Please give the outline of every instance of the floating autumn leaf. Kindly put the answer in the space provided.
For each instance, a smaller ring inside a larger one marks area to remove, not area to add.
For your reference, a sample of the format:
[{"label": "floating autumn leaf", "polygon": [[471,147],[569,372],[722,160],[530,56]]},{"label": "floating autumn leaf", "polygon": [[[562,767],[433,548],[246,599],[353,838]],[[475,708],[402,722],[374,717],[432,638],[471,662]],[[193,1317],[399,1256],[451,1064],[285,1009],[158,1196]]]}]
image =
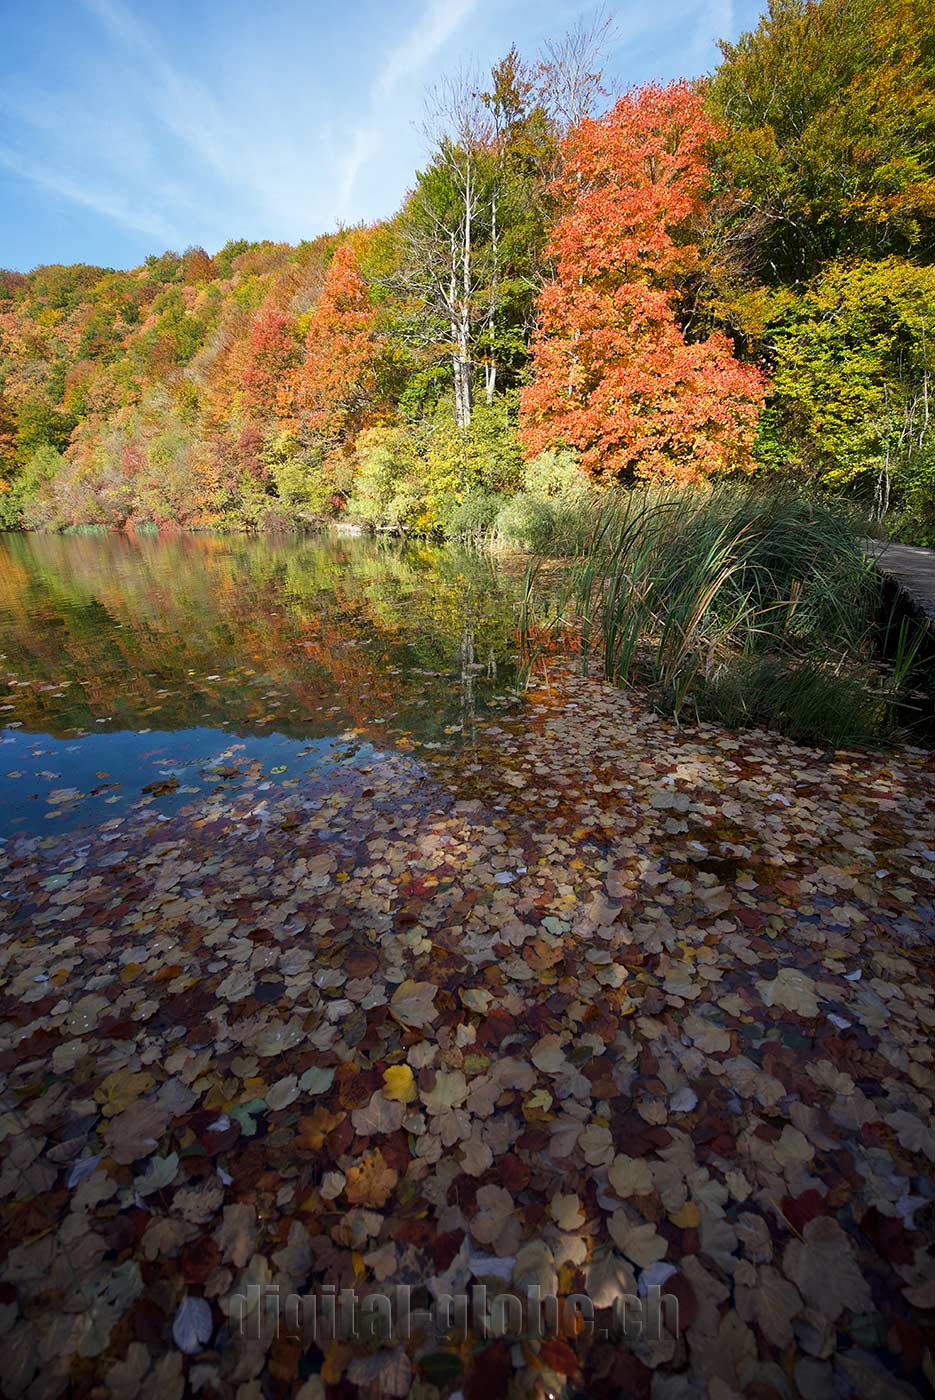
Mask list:
[{"label": "floating autumn leaf", "polygon": [[347,1115],[333,1112],[317,1104],[311,1116],[300,1117],[297,1126],[296,1146],[301,1150],[316,1152],[320,1150],[329,1134],[335,1130]]},{"label": "floating autumn leaf", "polygon": [[761,1071],[753,1061],[743,1055],[723,1062],[724,1069],[734,1087],[743,1097],[754,1099],[764,1108],[772,1108],[782,1100],[786,1092],[783,1083],[774,1077]]},{"label": "floating autumn leaf", "polygon": [[560,1230],[571,1232],[581,1229],[585,1222],[585,1216],[579,1197],[573,1193],[568,1195],[558,1195],[552,1198],[549,1207],[549,1213]]},{"label": "floating autumn leaf", "polygon": [[267,1104],[271,1110],[278,1111],[287,1107],[297,1099],[299,1092],[297,1075],[289,1075],[279,1080],[268,1089],[266,1096]]},{"label": "floating autumn leaf", "polygon": [[213,1234],[221,1253],[222,1260],[242,1269],[254,1255],[256,1247],[257,1229],[256,1207],[247,1203],[236,1203],[224,1206],[222,1222]]},{"label": "floating autumn leaf", "polygon": [[256,1054],[263,1058],[271,1058],[284,1053],[300,1044],[304,1038],[304,1029],[301,1017],[293,1016],[287,1021],[274,1019],[260,1029],[253,1043]]},{"label": "floating autumn leaf", "polygon": [[802,1238],[790,1241],[783,1255],[783,1271],[796,1285],[803,1298],[821,1315],[833,1323],[845,1309],[859,1313],[870,1311],[873,1299],[868,1284],[858,1268],[850,1240],[836,1220],[831,1216],[822,1215],[808,1221],[802,1231]]},{"label": "floating autumn leaf", "polygon": [[154,1156],[148,1163],[146,1169],[134,1182],[134,1189],[139,1196],[144,1197],[169,1186],[174,1180],[178,1171],[179,1155],[174,1152],[165,1157]]},{"label": "floating autumn leaf", "polygon": [[121,1112],[142,1096],[154,1085],[155,1081],[151,1074],[143,1072],[134,1073],[127,1070],[120,1070],[109,1075],[104,1079],[96,1092],[95,1096],[105,1117],[111,1117]]},{"label": "floating autumn leaf", "polygon": [[656,1261],[664,1258],[668,1249],[667,1241],[657,1233],[652,1223],[634,1223],[622,1209],[615,1212],[609,1219],[608,1228],[611,1236],[623,1255],[640,1268],[644,1268]]},{"label": "floating autumn leaf", "polygon": [[491,1076],[502,1089],[515,1089],[523,1093],[531,1088],[535,1082],[536,1076],[529,1064],[510,1056],[506,1056],[496,1062]]},{"label": "floating autumn leaf", "polygon": [[348,1364],[347,1375],[351,1382],[369,1392],[388,1397],[407,1397],[411,1392],[412,1370],[408,1355],[401,1346],[392,1351],[382,1351],[368,1357],[355,1358]]},{"label": "floating autumn leaf", "polygon": [[815,1149],[801,1131],[789,1124],[785,1124],[778,1140],[770,1145],[771,1152],[779,1163],[786,1169],[803,1165],[814,1157]]},{"label": "floating autumn leaf", "polygon": [[88,994],[78,999],[66,1016],[63,1023],[63,1031],[70,1036],[82,1036],[91,1032],[96,1028],[101,1015],[108,1009],[109,1004],[106,998],[97,994]]},{"label": "floating autumn leaf", "polygon": [[781,969],[772,981],[758,981],[756,985],[764,1004],[768,1006],[779,1006],[806,1018],[817,1017],[819,1009],[814,982],[805,974],[796,968],[786,967]]},{"label": "floating autumn leaf", "polygon": [[755,1322],[766,1337],[775,1347],[784,1348],[793,1339],[792,1321],[803,1311],[803,1302],[797,1288],[772,1267],[767,1265],[757,1270],[745,1272],[743,1278],[737,1280],[737,1310],[746,1322]]},{"label": "floating autumn leaf", "polygon": [[886,1115],[884,1120],[895,1132],[902,1147],[911,1152],[923,1154],[931,1161],[935,1162],[935,1133],[929,1124],[924,1122],[917,1116],[907,1111],[900,1109]]},{"label": "floating autumn leaf", "polygon": [[155,1151],[169,1121],[169,1112],[155,1101],[139,1101],[134,1103],[110,1121],[105,1135],[111,1154],[118,1163],[128,1164]]},{"label": "floating autumn leaf", "polygon": [[489,1008],[493,999],[492,994],[488,991],[476,988],[464,989],[460,992],[460,998],[464,1006],[469,1010],[481,1013],[485,1013]]},{"label": "floating autumn leaf", "polygon": [[149,1370],[151,1362],[150,1353],[141,1342],[131,1342],[124,1359],[114,1363],[107,1373],[106,1380],[108,1391],[114,1400],[136,1400],[141,1388],[141,1382]]},{"label": "floating autumn leaf", "polygon": [[548,1114],[554,1102],[552,1094],[544,1088],[536,1088],[524,1099],[523,1110],[526,1117],[531,1118],[537,1116],[541,1118]]},{"label": "floating autumn leaf", "polygon": [[722,1053],[730,1049],[730,1035],[721,1027],[698,1015],[689,1015],[682,1023],[682,1031],[704,1054]]},{"label": "floating autumn leaf", "polygon": [[410,1103],[418,1096],[412,1069],[407,1063],[388,1067],[383,1074],[383,1094],[386,1099],[403,1103]]},{"label": "floating autumn leaf", "polygon": [[935,1276],[921,1283],[903,1289],[903,1295],[913,1306],[926,1311],[935,1310]]},{"label": "floating autumn leaf", "polygon": [[377,1148],[365,1154],[355,1166],[347,1168],[344,1194],[349,1202],[356,1205],[383,1206],[392,1194],[398,1180],[398,1172],[387,1164],[381,1151]]},{"label": "floating autumn leaf", "polygon": [[172,1334],[177,1347],[186,1354],[196,1354],[202,1351],[210,1340],[213,1329],[213,1325],[210,1305],[205,1299],[187,1295],[179,1305],[173,1321]]},{"label": "floating autumn leaf", "polygon": [[429,1114],[440,1114],[463,1103],[468,1091],[465,1075],[459,1070],[454,1071],[437,1071],[433,1088],[421,1094],[422,1100]]},{"label": "floating autumn leaf", "polygon": [[614,1306],[625,1295],[635,1296],[637,1286],[631,1267],[624,1258],[609,1247],[593,1258],[587,1268],[585,1276],[587,1293],[596,1308],[601,1309]]},{"label": "floating autumn leaf", "polygon": [[670,1113],[690,1113],[698,1106],[698,1098],[694,1091],[687,1085],[682,1085],[673,1095],[669,1101],[668,1108]]},{"label": "floating autumn leaf", "polygon": [[614,1153],[613,1139],[609,1129],[599,1124],[590,1124],[578,1135],[578,1143],[588,1164],[595,1167],[607,1164],[612,1160]]},{"label": "floating autumn leaf", "polygon": [[530,1055],[533,1064],[544,1073],[555,1074],[564,1070],[567,1064],[565,1053],[558,1036],[550,1035],[542,1038],[532,1049]]},{"label": "floating autumn leaf", "polygon": [[381,1091],[374,1091],[367,1105],[352,1112],[351,1117],[355,1131],[362,1136],[373,1134],[388,1134],[396,1131],[401,1127],[405,1113],[405,1106],[401,1102],[388,1100]]},{"label": "floating autumn leaf", "polygon": [[322,1177],[321,1186],[318,1187],[319,1192],[325,1201],[336,1201],[344,1189],[344,1183],[347,1179],[343,1172],[326,1172]]},{"label": "floating autumn leaf", "polygon": [[481,1176],[490,1168],[493,1162],[493,1152],[489,1145],[478,1138],[471,1138],[461,1144],[461,1162],[464,1172],[472,1176]]},{"label": "floating autumn leaf", "polygon": [[182,1247],[196,1236],[198,1232],[194,1225],[177,1219],[152,1216],[143,1236],[142,1245],[143,1256],[151,1262],[159,1258],[173,1259],[177,1257]]},{"label": "floating autumn leaf", "polygon": [[313,1066],[302,1074],[298,1081],[298,1087],[301,1092],[313,1096],[325,1093],[330,1089],[334,1079],[334,1068]]},{"label": "floating autumn leaf", "polygon": [[476,1199],[477,1210],[470,1223],[471,1232],[478,1243],[491,1246],[501,1255],[511,1254],[519,1236],[519,1225],[512,1196],[506,1189],[490,1183],[479,1188]]},{"label": "floating autumn leaf", "polygon": [[176,1211],[187,1221],[200,1224],[208,1222],[220,1208],[224,1198],[224,1188],[220,1181],[209,1178],[200,1183],[176,1189],[173,1205]]},{"label": "floating autumn leaf", "polygon": [[628,1157],[624,1154],[617,1154],[608,1168],[608,1180],[615,1193],[623,1199],[635,1195],[645,1195],[653,1189],[653,1178],[648,1164],[644,1159]]},{"label": "floating autumn leaf", "polygon": [[438,989],[434,984],[407,979],[398,986],[390,1001],[391,1014],[404,1026],[414,1029],[421,1029],[435,1020],[439,1014],[434,1005],[434,998]]}]

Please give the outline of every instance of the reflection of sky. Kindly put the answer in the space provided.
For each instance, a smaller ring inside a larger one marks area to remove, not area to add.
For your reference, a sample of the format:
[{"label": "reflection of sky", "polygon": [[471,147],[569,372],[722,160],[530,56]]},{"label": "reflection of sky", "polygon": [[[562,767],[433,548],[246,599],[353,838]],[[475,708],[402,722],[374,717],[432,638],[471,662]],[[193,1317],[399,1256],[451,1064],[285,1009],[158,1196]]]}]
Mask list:
[{"label": "reflection of sky", "polygon": [[[285,803],[300,781],[332,783],[335,763],[364,767],[383,751],[407,754],[455,744],[471,732],[475,713],[498,701],[515,680],[514,580],[475,554],[353,541],[354,549],[328,538],[285,542],[25,536],[0,536],[0,833],[48,834],[122,816],[141,803],[155,813],[171,813],[216,791],[265,794]],[[203,770],[213,762],[237,765],[226,781]],[[143,793],[144,786],[178,779],[172,792]]]},{"label": "reflection of sky", "polygon": [[[343,764],[359,769],[380,760],[379,750],[351,735],[301,741],[275,733],[264,736],[237,736],[214,729],[194,728],[171,732],[96,732],[70,741],[8,729],[0,732],[0,836],[19,834],[48,835],[121,816],[142,802],[154,812],[169,815],[216,792],[235,797],[248,791],[259,799],[286,799],[296,779],[332,773]],[[177,780],[175,791],[150,794],[142,792],[145,785]]]}]

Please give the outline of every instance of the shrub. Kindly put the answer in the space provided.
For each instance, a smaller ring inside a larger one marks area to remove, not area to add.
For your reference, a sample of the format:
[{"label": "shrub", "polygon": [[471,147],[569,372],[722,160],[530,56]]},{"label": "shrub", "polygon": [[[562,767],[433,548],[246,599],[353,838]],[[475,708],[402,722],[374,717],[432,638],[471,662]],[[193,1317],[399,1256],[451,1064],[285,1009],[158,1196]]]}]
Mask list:
[{"label": "shrub", "polygon": [[480,490],[469,491],[461,500],[453,500],[444,515],[443,526],[446,537],[450,539],[479,539],[492,533],[499,514],[505,505],[505,498],[501,495]]},{"label": "shrub", "polygon": [[53,479],[63,466],[64,459],[55,447],[47,444],[36,449],[29,458],[26,464],[14,477],[7,490],[0,492],[0,529],[18,529],[24,522],[24,516],[30,504],[45,485]]},{"label": "shrub", "polygon": [[325,457],[319,444],[301,447],[291,435],[281,434],[264,454],[273,487],[278,499],[278,513],[303,521],[334,517],[341,512],[353,481],[353,462],[336,451]]},{"label": "shrub", "polygon": [[525,465],[523,490],[534,496],[578,500],[588,494],[589,484],[582,471],[578,454],[573,449],[563,448],[543,451]]},{"label": "shrub", "polygon": [[353,492],[348,508],[350,514],[366,523],[404,529],[415,528],[420,511],[419,462],[416,439],[403,427],[374,427],[359,434],[355,449],[357,472]]}]

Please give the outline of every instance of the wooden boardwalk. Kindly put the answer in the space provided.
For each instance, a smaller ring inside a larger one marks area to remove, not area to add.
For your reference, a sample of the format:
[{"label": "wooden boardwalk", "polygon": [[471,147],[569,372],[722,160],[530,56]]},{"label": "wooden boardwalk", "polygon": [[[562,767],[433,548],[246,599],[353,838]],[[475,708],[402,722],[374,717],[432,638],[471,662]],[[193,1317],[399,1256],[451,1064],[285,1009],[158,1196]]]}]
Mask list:
[{"label": "wooden boardwalk", "polygon": [[916,611],[927,619],[931,627],[935,628],[935,550],[889,543],[873,546],[869,551],[876,560],[878,568],[898,584],[911,601]]}]

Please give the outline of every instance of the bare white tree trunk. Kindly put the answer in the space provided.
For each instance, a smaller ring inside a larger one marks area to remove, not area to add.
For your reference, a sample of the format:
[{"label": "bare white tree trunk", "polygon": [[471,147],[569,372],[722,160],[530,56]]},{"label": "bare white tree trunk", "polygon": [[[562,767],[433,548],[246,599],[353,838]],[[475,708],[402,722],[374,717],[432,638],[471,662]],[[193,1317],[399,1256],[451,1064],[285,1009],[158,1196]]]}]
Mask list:
[{"label": "bare white tree trunk", "polygon": [[489,348],[484,368],[486,403],[492,405],[496,386],[497,366],[495,341],[498,286],[498,259],[499,253],[497,216],[498,190],[495,182],[491,196],[491,266],[489,286],[487,335],[489,340]]},{"label": "bare white tree trunk", "polygon": [[462,364],[460,347],[462,335],[458,313],[458,249],[455,231],[450,232],[450,275],[448,283],[447,305],[450,325],[452,373],[455,402],[456,420],[460,430],[464,431],[466,417],[469,411],[464,402]]},{"label": "bare white tree trunk", "polygon": [[475,194],[473,156],[469,149],[464,160],[463,185],[463,202],[462,277],[458,343],[460,367],[462,382],[462,414],[459,420],[459,427],[464,433],[470,427],[472,407],[471,329],[473,289],[472,274],[472,230]]}]

